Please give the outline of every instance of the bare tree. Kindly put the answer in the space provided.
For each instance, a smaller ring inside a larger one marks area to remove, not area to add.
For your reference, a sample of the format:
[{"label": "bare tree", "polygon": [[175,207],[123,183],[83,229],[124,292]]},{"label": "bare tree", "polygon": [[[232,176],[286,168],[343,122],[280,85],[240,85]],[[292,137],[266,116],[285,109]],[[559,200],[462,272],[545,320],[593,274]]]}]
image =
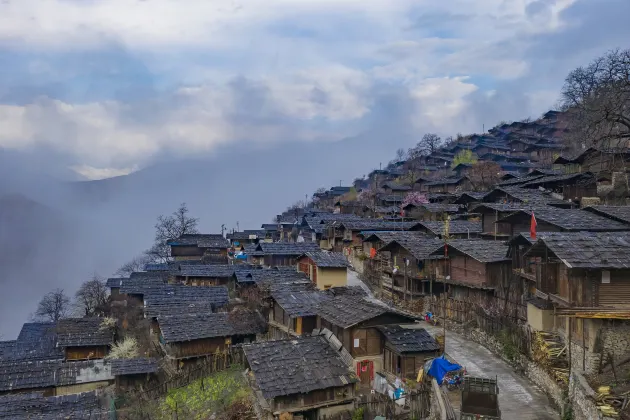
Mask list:
[{"label": "bare tree", "polygon": [[105,311],[105,306],[108,300],[108,293],[105,280],[97,275],[95,274],[92,278],[81,285],[75,294],[75,303],[78,310],[85,316],[103,315]]},{"label": "bare tree", "polygon": [[[594,146],[607,149],[625,146],[630,137],[630,50],[621,50],[617,49],[609,52],[605,55],[594,60],[586,67],[580,67],[574,70],[567,76],[562,90],[561,101],[562,109],[568,111],[570,119],[572,136],[568,137],[576,141],[573,143],[584,142],[584,146]],[[581,144],[569,144],[575,149],[580,149]]]},{"label": "bare tree", "polygon": [[395,159],[397,161],[403,161],[405,158],[405,151],[403,148],[399,148],[396,152]]},{"label": "bare tree", "polygon": [[492,161],[478,161],[480,162],[473,163],[469,173],[469,179],[471,183],[471,186],[474,191],[486,191],[499,182],[501,169],[500,165]]},{"label": "bare tree", "polygon": [[55,289],[45,295],[40,301],[34,316],[37,320],[57,322],[59,320],[68,316],[70,308],[70,298],[65,294],[63,289]]},{"label": "bare tree", "polygon": [[167,262],[171,260],[170,249],[167,243],[170,239],[175,239],[185,234],[193,234],[198,233],[197,227],[199,218],[189,217],[189,211],[185,203],[182,203],[178,209],[169,216],[159,216],[155,226],[156,230],[154,244],[149,250],[145,251],[145,255],[153,262]]},{"label": "bare tree", "polygon": [[146,255],[141,255],[124,264],[114,273],[118,276],[125,277],[129,275],[134,272],[144,271],[146,264],[152,263],[152,259]]},{"label": "bare tree", "polygon": [[416,147],[425,152],[423,153],[429,154],[437,150],[442,144],[442,140],[437,134],[433,133],[426,133],[422,138]]}]

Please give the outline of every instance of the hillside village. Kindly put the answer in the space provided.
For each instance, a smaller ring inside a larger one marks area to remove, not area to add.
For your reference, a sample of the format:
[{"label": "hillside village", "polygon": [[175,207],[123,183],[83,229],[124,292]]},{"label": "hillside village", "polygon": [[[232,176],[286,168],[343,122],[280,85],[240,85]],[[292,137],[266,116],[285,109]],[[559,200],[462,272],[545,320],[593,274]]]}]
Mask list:
[{"label": "hillside village", "polygon": [[[424,369],[426,363],[443,354],[452,362],[467,367],[449,348],[452,337],[464,337],[471,346],[483,345],[542,390],[561,418],[587,419],[628,416],[630,336],[629,316],[630,206],[626,206],[623,184],[630,152],[584,147],[569,151],[563,139],[570,128],[563,112],[550,111],[537,120],[502,124],[481,135],[459,136],[428,151],[411,151],[350,184],[317,190],[309,202],[293,206],[257,229],[216,233],[189,233],[167,240],[168,261],[149,264],[126,277],[106,279],[109,296],[97,315],[26,323],[16,340],[0,342],[0,418],[20,419],[181,418],[341,419],[374,418],[454,418],[458,398]],[[526,417],[528,402],[503,409],[503,418],[551,418],[539,412]],[[514,398],[506,390],[499,398]]]}]

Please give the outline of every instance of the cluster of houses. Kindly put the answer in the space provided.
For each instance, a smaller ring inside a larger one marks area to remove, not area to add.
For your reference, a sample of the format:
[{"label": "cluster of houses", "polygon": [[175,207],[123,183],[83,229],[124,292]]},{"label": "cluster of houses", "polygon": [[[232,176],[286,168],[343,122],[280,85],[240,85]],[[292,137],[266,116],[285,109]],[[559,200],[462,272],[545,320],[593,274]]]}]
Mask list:
[{"label": "cluster of houses", "polygon": [[[146,265],[145,270],[107,281],[116,318],[62,319],[55,323],[26,323],[17,339],[0,343],[0,418],[29,418],[42,413],[67,413],[71,406],[75,417],[104,410],[103,389],[143,389],[181,371],[193,369],[220,355],[240,354],[260,412],[267,418],[326,418],[354,410],[357,393],[375,389],[375,385],[416,378],[426,361],[441,354],[440,344],[416,322],[424,316],[427,300],[441,296],[475,305],[486,313],[508,317],[535,330],[560,334],[571,347],[574,365],[592,373],[608,355],[630,355],[630,207],[606,204],[607,199],[618,197],[619,185],[625,183],[626,151],[605,151],[586,148],[568,158],[559,138],[567,128],[560,113],[549,112],[539,121],[496,126],[488,134],[469,136],[414,161],[397,162],[347,186],[337,186],[316,195],[308,207],[290,209],[259,229],[223,234],[187,234],[169,241],[171,262]],[[462,150],[471,150],[481,159],[497,162],[502,170],[499,181],[485,191],[471,191],[465,164],[452,167],[453,156]],[[111,346],[132,334],[142,335],[149,343],[141,357],[110,358]],[[354,280],[358,271],[371,289]],[[386,296],[388,305],[373,297]],[[362,200],[363,191],[376,192]]]}]

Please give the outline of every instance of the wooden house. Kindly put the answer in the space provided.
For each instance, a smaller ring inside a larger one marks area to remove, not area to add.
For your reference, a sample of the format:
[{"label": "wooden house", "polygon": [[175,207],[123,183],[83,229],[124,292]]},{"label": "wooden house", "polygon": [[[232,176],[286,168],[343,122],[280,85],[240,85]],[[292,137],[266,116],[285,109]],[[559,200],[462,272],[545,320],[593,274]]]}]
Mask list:
[{"label": "wooden house", "polygon": [[410,203],[403,208],[405,212],[406,217],[416,220],[445,220],[448,215],[456,213],[460,211],[460,207],[456,204],[434,203],[430,203],[416,204]]},{"label": "wooden house", "polygon": [[453,204],[459,205],[461,206],[465,206],[466,209],[470,210],[477,204],[483,201],[483,199],[488,192],[477,192],[465,191],[467,192],[462,192],[458,194]]},{"label": "wooden house", "polygon": [[547,205],[562,208],[572,208],[576,206],[571,202],[563,201],[561,197],[555,196],[550,192],[543,192],[536,189],[524,188],[520,186],[498,186],[484,196],[482,200],[486,203],[491,203],[514,204],[530,206],[543,205]]},{"label": "wooden house", "polygon": [[525,209],[520,209],[498,220],[497,223],[503,227],[507,227],[509,236],[512,237],[520,233],[529,231],[533,212],[537,225],[537,229],[541,231],[552,232],[564,231],[565,232],[588,231],[592,232],[613,231],[626,231],[630,230],[630,225],[621,223],[580,209],[561,209],[550,206],[538,206]]},{"label": "wooden house", "polygon": [[389,256],[388,264],[383,265],[381,274],[386,277],[380,282],[384,292],[400,300],[413,300],[425,295],[436,293],[432,280],[436,274],[443,271],[439,257],[430,255],[439,247],[443,245],[443,241],[424,235],[400,237],[394,239],[378,250],[378,255]]},{"label": "wooden house", "polygon": [[167,243],[171,248],[171,256],[176,260],[200,260],[204,258],[220,260],[227,259],[227,251],[231,244],[220,234],[185,234],[178,238],[170,239]]},{"label": "wooden house", "polygon": [[464,177],[447,178],[437,179],[432,181],[425,184],[427,191],[431,193],[438,192],[443,192],[454,193],[460,190],[466,190],[470,189],[470,182],[468,178],[464,176]]},{"label": "wooden house", "polygon": [[310,285],[295,283],[271,288],[271,298],[268,323],[269,327],[269,334],[270,338],[275,339],[310,335],[317,326],[317,313],[315,308],[317,304],[330,296],[321,292]]},{"label": "wooden house", "polygon": [[347,286],[347,274],[349,263],[342,253],[323,251],[309,251],[300,256],[297,261],[297,267],[298,271],[305,273],[313,282],[318,289],[323,290],[333,287]]},{"label": "wooden house", "polygon": [[57,346],[64,349],[65,360],[84,360],[103,359],[107,354],[110,347],[114,342],[114,325],[108,324],[106,318],[91,317],[89,318],[72,318],[62,319],[58,321],[55,329],[57,338]]},{"label": "wooden house", "polygon": [[[473,239],[479,237],[482,232],[482,222],[479,220],[463,220],[457,219],[448,221],[448,225],[445,221],[419,221],[417,225],[412,229],[415,231],[421,232],[432,237],[443,238],[446,233],[450,239]],[[448,226],[448,232],[446,231]]]},{"label": "wooden house", "polygon": [[379,331],[384,335],[385,341],[383,371],[400,378],[416,379],[418,375],[418,371],[424,367],[425,362],[440,355],[440,346],[437,342],[425,329],[419,328],[410,329],[395,325],[379,326]]},{"label": "wooden house", "polygon": [[[536,262],[536,296],[548,304],[547,308],[536,311],[532,308],[532,325],[538,318],[553,317],[553,321],[539,326],[553,329],[562,334],[571,346],[572,364],[589,373],[597,371],[607,358],[630,353],[627,337],[630,330],[630,270],[627,265],[630,258],[630,234],[625,232],[565,232],[541,236],[523,256],[527,258],[534,258]],[[530,315],[528,307],[528,321]]]},{"label": "wooden house", "polygon": [[130,359],[113,359],[111,362],[111,372],[115,379],[115,384],[118,391],[121,392],[138,389],[146,389],[157,385],[157,381],[158,363],[157,359],[151,358],[132,358]]},{"label": "wooden house", "polygon": [[272,224],[263,224],[262,223],[261,228],[265,231],[264,242],[274,242],[279,240],[280,238],[280,230],[278,224],[274,223],[270,223]]},{"label": "wooden house", "polygon": [[611,219],[624,224],[630,224],[630,206],[619,206],[599,205],[582,208],[583,210],[591,212],[597,215]]},{"label": "wooden house", "polygon": [[238,309],[228,313],[197,313],[167,316],[162,316],[157,318],[159,342],[163,348],[168,358],[178,362],[178,366],[182,366],[191,362],[195,362],[200,358],[213,355],[218,352],[225,352],[231,345],[255,341],[256,335],[266,331],[266,323],[259,313],[242,309]]},{"label": "wooden house", "polygon": [[264,240],[267,232],[263,229],[258,230],[246,230],[238,232],[237,231],[226,234],[226,238],[234,249],[241,249],[244,245],[249,244],[257,244],[260,240]]},{"label": "wooden house", "polygon": [[322,419],[342,415],[350,416],[354,409],[355,385],[357,378],[350,370],[348,364],[322,335],[297,339],[279,340],[253,343],[243,347],[248,366],[251,370],[250,382],[262,411],[262,419],[276,419],[286,412],[285,417],[298,415],[302,418]]},{"label": "wooden house", "polygon": [[180,264],[173,272],[172,279],[172,283],[182,284],[190,286],[225,286],[230,289],[234,289],[235,277],[235,265],[231,264]]},{"label": "wooden house", "polygon": [[565,148],[565,146],[559,143],[538,143],[528,145],[523,151],[523,153],[528,154],[531,160],[543,163],[549,165],[557,158],[559,157],[561,153]]},{"label": "wooden house", "polygon": [[459,300],[477,301],[483,305],[492,296],[495,289],[507,287],[512,273],[510,260],[507,256],[508,247],[502,242],[498,241],[458,239],[447,242],[446,249],[443,245],[432,254],[447,257],[444,274],[436,276],[437,280],[448,285],[449,296]]},{"label": "wooden house", "polygon": [[335,228],[336,232],[334,241],[331,245],[335,251],[339,252],[347,248],[354,250],[358,250],[362,249],[362,237],[359,236],[362,231],[402,231],[409,230],[417,224],[413,222],[399,222],[371,219],[364,219],[362,220],[341,221]]},{"label": "wooden house", "polygon": [[598,149],[593,147],[589,147],[574,157],[560,156],[554,161],[554,165],[562,166],[565,173],[580,172],[590,172],[601,176],[606,175],[610,177],[613,172],[625,172],[630,162],[630,151],[625,148]]},{"label": "wooden house", "polygon": [[353,287],[348,288],[331,288],[324,293],[330,293],[330,298],[319,303],[315,308],[318,315],[317,324],[318,329],[326,328],[331,331],[353,358],[354,367],[360,375],[360,379],[363,384],[370,384],[373,380],[375,372],[382,370],[383,353],[385,341],[383,336],[377,328],[384,325],[394,325],[414,323],[416,319],[370,301],[362,289]]},{"label": "wooden house", "polygon": [[577,173],[556,175],[544,176],[530,181],[521,185],[524,188],[543,188],[562,197],[565,200],[579,201],[584,197],[597,197],[597,178],[591,173],[585,172]]},{"label": "wooden house", "polygon": [[[279,266],[295,266],[299,257],[306,252],[311,251],[317,251],[321,249],[318,244],[311,242],[294,243],[284,242],[278,242],[270,243],[262,242],[257,245],[252,254],[248,255],[248,259],[253,263],[258,263],[262,265],[270,267]],[[259,259],[255,260],[257,256]]]},{"label": "wooden house", "polygon": [[412,187],[405,185],[393,182],[389,181],[391,182],[387,182],[382,185],[382,189],[388,194],[396,194],[403,195],[412,190]]}]

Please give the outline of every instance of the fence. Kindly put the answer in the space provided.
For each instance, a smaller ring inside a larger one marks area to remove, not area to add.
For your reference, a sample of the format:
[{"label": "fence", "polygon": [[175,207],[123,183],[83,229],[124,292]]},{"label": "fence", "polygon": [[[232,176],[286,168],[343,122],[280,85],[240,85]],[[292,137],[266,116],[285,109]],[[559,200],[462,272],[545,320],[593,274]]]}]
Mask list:
[{"label": "fence", "polygon": [[225,370],[236,365],[242,365],[244,362],[244,354],[241,347],[232,347],[230,349],[207,356],[199,363],[191,366],[187,369],[168,379],[162,381],[157,385],[146,390],[140,390],[136,392],[140,398],[147,400],[152,400],[160,397],[166,394],[171,390],[183,387],[197,380],[201,379],[203,384],[203,378],[211,374]]},{"label": "fence", "polygon": [[398,419],[425,418],[429,416],[430,412],[430,389],[421,389],[419,390],[413,390],[403,396],[404,400],[404,406],[399,405],[398,403],[387,396],[379,393],[371,394],[362,397],[356,404],[357,409],[363,408],[363,419],[372,419],[376,416],[382,416],[388,419]]}]

